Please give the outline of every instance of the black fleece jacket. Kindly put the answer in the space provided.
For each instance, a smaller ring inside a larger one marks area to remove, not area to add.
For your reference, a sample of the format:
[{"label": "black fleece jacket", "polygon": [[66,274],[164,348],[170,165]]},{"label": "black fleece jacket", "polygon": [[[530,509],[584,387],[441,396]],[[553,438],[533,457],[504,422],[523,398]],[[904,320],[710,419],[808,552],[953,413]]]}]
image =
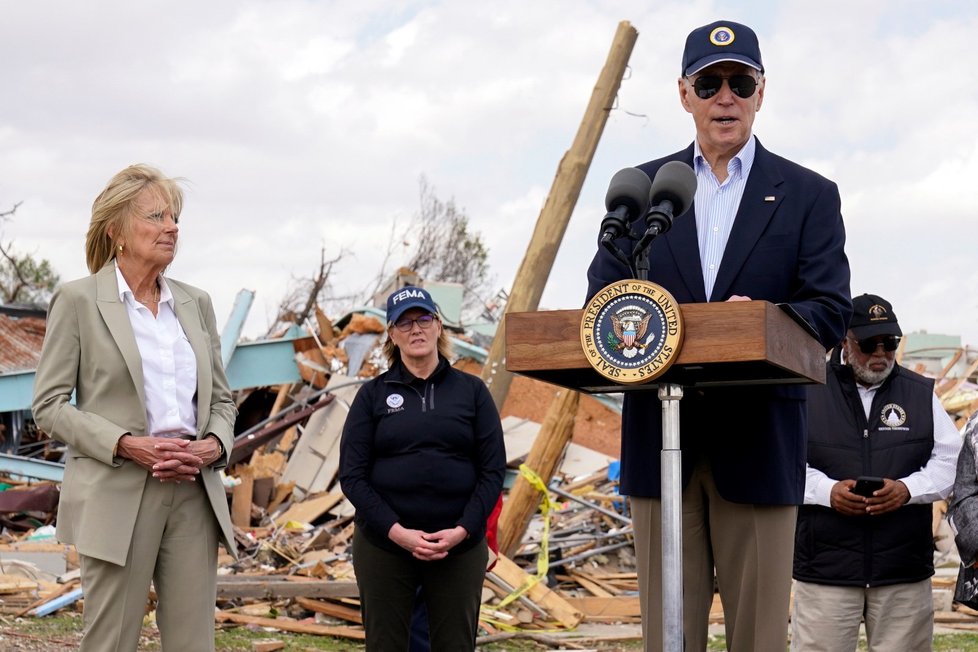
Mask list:
[{"label": "black fleece jacket", "polygon": [[506,462],[500,419],[489,392],[480,378],[452,368],[443,357],[429,379],[415,378],[400,362],[359,389],[346,420],[341,441],[339,478],[345,495],[356,508],[355,523],[374,544],[389,550],[408,553],[387,538],[390,528],[398,522],[405,528],[433,532],[462,525],[470,536],[449,552],[462,552],[483,539],[486,523],[502,488]]}]

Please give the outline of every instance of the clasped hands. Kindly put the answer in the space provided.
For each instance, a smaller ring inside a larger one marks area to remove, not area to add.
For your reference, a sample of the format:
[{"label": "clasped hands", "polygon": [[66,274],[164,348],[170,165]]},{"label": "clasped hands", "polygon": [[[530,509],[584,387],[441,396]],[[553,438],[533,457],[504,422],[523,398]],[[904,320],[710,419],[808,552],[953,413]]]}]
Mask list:
[{"label": "clasped hands", "polygon": [[135,436],[127,434],[118,439],[117,455],[134,461],[162,482],[194,481],[201,468],[210,465],[219,458],[221,449],[219,441],[212,435],[199,440],[192,440],[146,436]]},{"label": "clasped hands", "polygon": [[898,480],[884,479],[884,487],[873,492],[868,498],[852,492],[857,480],[848,479],[837,482],[833,485],[830,495],[830,501],[832,508],[843,514],[852,516],[865,515],[874,516],[894,511],[908,502],[911,496],[909,491],[904,483]]},{"label": "clasped hands", "polygon": [[429,561],[440,560],[447,556],[449,550],[465,539],[468,535],[467,531],[461,526],[430,533],[419,530],[405,528],[396,522],[388,531],[388,537],[397,544],[411,553],[416,558],[423,561]]}]

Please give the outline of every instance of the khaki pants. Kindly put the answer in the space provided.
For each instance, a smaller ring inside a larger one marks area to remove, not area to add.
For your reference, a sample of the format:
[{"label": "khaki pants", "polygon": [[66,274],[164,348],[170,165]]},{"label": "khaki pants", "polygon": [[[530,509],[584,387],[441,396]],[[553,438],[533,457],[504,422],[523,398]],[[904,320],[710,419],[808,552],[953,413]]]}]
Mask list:
[{"label": "khaki pants", "polygon": [[918,582],[870,588],[833,586],[796,581],[792,619],[791,652],[854,652],[857,648],[860,621],[865,620],[869,652],[929,652],[932,648],[933,622],[933,604],[931,579]]},{"label": "khaki pants", "polygon": [[218,538],[218,525],[203,487],[199,482],[162,483],[148,474],[125,567],[87,556],[80,555],[82,585],[84,590],[84,614],[85,632],[81,647],[82,652],[136,652],[151,582],[155,585],[158,599],[157,620],[164,652],[213,652]]},{"label": "khaki pants", "polygon": [[[709,614],[713,599],[715,570],[724,612],[727,648],[733,652],[783,652],[787,646],[787,639],[795,522],[798,507],[757,505],[733,503],[719,496],[708,463],[697,466],[682,496],[683,528],[683,596],[685,651],[702,652],[707,647]],[[657,499],[631,497],[643,625],[645,652],[662,652],[661,526],[661,502]]]}]

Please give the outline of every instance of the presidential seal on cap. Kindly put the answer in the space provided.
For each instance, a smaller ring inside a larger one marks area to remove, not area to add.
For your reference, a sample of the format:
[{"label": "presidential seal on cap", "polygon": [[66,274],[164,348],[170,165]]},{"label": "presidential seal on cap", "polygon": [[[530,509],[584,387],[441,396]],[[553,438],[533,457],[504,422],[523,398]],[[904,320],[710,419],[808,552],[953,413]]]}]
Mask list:
[{"label": "presidential seal on cap", "polygon": [[757,36],[751,28],[741,24],[725,20],[715,22],[692,31],[687,37],[682,60],[682,76],[689,76],[713,64],[728,61],[743,63],[763,73],[764,71]]},{"label": "presidential seal on cap", "polygon": [[588,363],[603,377],[620,384],[639,384],[649,382],[662,375],[678,356],[683,336],[683,323],[679,305],[665,289],[649,281],[625,280],[607,286],[594,295],[585,308],[581,324],[581,341]]}]

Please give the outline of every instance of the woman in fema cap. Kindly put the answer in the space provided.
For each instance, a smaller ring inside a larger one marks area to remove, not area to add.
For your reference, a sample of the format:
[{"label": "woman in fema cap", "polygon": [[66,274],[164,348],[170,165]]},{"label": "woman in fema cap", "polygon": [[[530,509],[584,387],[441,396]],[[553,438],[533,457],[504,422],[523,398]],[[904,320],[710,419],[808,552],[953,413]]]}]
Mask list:
[{"label": "woman in fema cap", "polygon": [[486,522],[501,491],[506,462],[500,420],[487,388],[479,378],[452,368],[449,362],[450,346],[437,309],[428,291],[410,286],[394,291],[387,300],[388,338],[384,348],[390,369],[364,385],[355,398],[346,421],[341,442],[340,479],[344,493],[356,508],[353,562],[361,598],[368,650],[407,650],[415,597],[419,589],[427,608],[432,650],[471,650],[475,647],[481,591],[487,561]]}]

